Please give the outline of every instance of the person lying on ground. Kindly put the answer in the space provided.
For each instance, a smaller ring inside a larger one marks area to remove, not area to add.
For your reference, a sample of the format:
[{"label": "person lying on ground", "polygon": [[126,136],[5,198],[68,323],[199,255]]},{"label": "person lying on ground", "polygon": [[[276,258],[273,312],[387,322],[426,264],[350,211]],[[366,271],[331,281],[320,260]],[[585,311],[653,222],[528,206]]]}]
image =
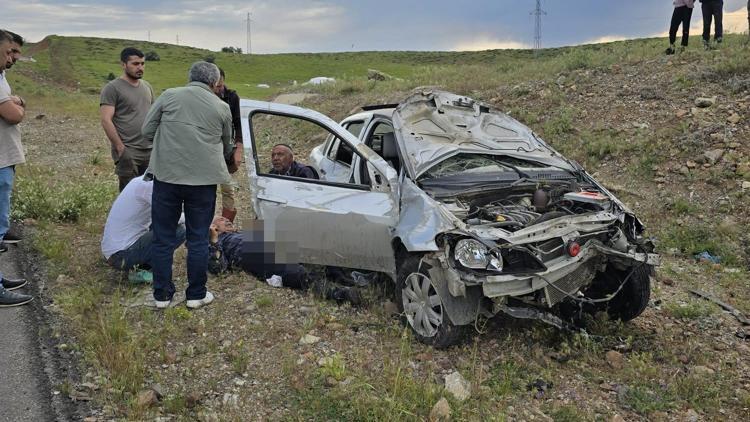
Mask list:
[{"label": "person lying on ground", "polygon": [[[101,251],[109,265],[119,270],[129,271],[134,269],[129,278],[135,282],[147,282],[153,280],[150,272],[153,249],[153,232],[151,228],[151,210],[153,186],[153,180],[147,180],[143,177],[136,177],[129,182],[114,201],[106,222],[101,242]],[[185,240],[185,226],[181,224],[177,226],[176,241],[173,245],[173,251],[179,247]]]},{"label": "person lying on ground", "polygon": [[278,262],[273,243],[264,241],[262,227],[256,222],[252,230],[240,232],[235,227],[232,222],[222,216],[216,216],[210,226],[209,243],[209,272],[216,275],[237,269],[242,270],[275,287],[287,287],[295,289],[306,290],[311,288],[314,292],[327,299],[332,299],[338,302],[348,301],[355,306],[360,305],[362,300],[359,290],[355,287],[340,286],[328,280],[312,279],[305,267],[297,263],[290,263]]}]

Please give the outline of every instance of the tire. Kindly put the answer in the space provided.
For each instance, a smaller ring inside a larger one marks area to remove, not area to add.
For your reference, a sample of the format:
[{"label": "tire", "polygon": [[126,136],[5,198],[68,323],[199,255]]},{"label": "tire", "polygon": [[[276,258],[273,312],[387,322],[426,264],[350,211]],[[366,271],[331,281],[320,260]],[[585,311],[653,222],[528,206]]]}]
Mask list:
[{"label": "tire", "polygon": [[650,275],[652,271],[652,266],[643,264],[637,267],[621,271],[610,267],[604,272],[598,274],[590,287],[585,293],[587,297],[595,299],[603,298],[615,292],[626,277],[632,272],[632,274],[620,291],[610,301],[601,303],[593,307],[593,311],[606,311],[612,319],[617,319],[627,322],[639,316],[647,307],[650,299]]},{"label": "tire", "polygon": [[403,317],[403,322],[410,327],[416,338],[423,343],[441,349],[462,343],[468,331],[469,326],[457,326],[450,322],[442,301],[428,275],[429,264],[422,263],[420,269],[421,256],[409,256],[402,262],[398,272],[395,301]]}]

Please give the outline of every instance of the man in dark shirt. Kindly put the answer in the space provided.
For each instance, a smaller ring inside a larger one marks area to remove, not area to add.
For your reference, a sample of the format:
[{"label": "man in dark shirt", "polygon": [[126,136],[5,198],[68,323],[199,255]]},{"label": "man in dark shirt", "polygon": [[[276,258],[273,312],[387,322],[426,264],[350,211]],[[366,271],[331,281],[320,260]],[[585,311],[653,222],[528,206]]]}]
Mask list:
[{"label": "man in dark shirt", "polygon": [[361,304],[361,296],[357,288],[339,286],[326,280],[311,279],[307,271],[303,266],[296,263],[277,263],[273,242],[264,242],[262,229],[256,228],[246,231],[238,232],[231,221],[223,217],[216,216],[213,221],[210,230],[209,256],[208,271],[217,275],[235,269],[240,269],[275,287],[286,287],[305,290],[311,288],[318,294],[328,299],[332,299],[338,302],[348,301],[355,306]]},{"label": "man in dark shirt", "polygon": [[[220,79],[213,91],[224,101],[229,105],[232,118],[234,149],[232,156],[228,164],[228,169],[230,173],[234,173],[238,170],[243,158],[243,140],[241,122],[240,99],[236,91],[229,89],[225,84],[225,73],[223,69],[219,68],[220,74]],[[233,183],[221,185],[222,202],[222,216],[233,222],[237,212],[235,207],[234,188]]]},{"label": "man in dark shirt", "polygon": [[273,147],[271,156],[272,162],[272,168],[270,172],[272,174],[289,176],[302,178],[317,179],[319,178],[312,168],[294,161],[293,151],[290,145],[284,144],[278,144]]}]

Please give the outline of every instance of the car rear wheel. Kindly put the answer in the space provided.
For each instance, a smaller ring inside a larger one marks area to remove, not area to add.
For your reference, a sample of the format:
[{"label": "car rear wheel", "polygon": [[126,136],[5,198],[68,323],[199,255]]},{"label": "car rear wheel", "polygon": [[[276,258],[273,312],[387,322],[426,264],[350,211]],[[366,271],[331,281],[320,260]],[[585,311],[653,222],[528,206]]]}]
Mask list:
[{"label": "car rear wheel", "polygon": [[399,270],[396,293],[396,301],[406,323],[412,330],[419,341],[437,348],[445,348],[460,343],[463,339],[467,331],[467,326],[457,326],[451,323],[442,300],[427,272],[428,264],[422,262],[421,257],[413,256],[406,259]]},{"label": "car rear wheel", "polygon": [[609,301],[597,305],[593,311],[606,311],[612,319],[618,319],[624,322],[632,320],[641,314],[646,308],[650,299],[650,275],[653,267],[646,265],[642,265],[622,271],[610,267],[604,272],[598,274],[591,286],[585,293],[587,297],[595,299],[604,298],[611,294],[615,293],[626,277],[627,280],[620,291]]}]

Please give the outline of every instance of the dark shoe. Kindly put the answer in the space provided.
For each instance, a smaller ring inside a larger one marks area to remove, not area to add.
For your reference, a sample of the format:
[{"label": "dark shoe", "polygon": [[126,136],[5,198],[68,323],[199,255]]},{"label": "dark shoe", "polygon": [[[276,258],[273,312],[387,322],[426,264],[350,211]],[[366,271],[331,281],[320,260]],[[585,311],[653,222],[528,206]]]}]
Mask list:
[{"label": "dark shoe", "polygon": [[9,231],[4,235],[3,240],[3,242],[10,244],[19,243],[22,239],[22,237],[18,234],[13,231]]},{"label": "dark shoe", "polygon": [[349,302],[353,306],[358,306],[362,304],[362,299],[358,289],[349,287],[337,287],[332,289],[329,294],[330,297],[338,302]]},{"label": "dark shoe", "polygon": [[7,290],[14,290],[22,287],[26,285],[28,280],[24,279],[12,279],[2,278],[2,287],[6,289]]},{"label": "dark shoe", "polygon": [[723,40],[723,38],[721,37],[717,37],[719,38],[715,38],[715,42],[718,44],[721,44]]},{"label": "dark shoe", "polygon": [[10,307],[19,306],[27,303],[31,301],[34,297],[28,295],[16,293],[3,289],[0,293],[0,308],[5,307]]},{"label": "dark shoe", "polygon": [[667,55],[671,55],[675,54],[675,48],[671,46],[665,50],[665,54]]}]

